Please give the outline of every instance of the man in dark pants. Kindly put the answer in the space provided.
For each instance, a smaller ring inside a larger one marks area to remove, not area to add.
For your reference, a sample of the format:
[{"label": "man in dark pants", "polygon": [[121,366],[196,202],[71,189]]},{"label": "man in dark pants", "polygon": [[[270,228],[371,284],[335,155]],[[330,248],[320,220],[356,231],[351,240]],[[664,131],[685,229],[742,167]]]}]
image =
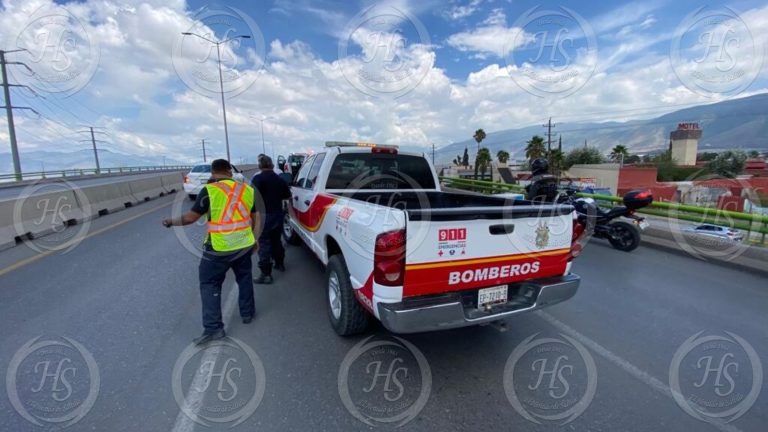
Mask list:
[{"label": "man in dark pants", "polygon": [[282,201],[291,197],[289,185],[274,172],[274,166],[271,158],[267,156],[260,156],[259,161],[260,172],[253,177],[252,184],[264,202],[265,216],[264,227],[258,240],[259,246],[259,267],[262,274],[254,281],[259,284],[272,284],[272,262],[274,259],[275,269],[285,272],[284,259],[285,253],[281,239],[284,215]]},{"label": "man in dark pants", "polygon": [[207,213],[208,229],[204,245],[204,251],[199,266],[199,275],[204,331],[194,342],[199,345],[225,336],[221,307],[221,297],[222,287],[227,271],[231,268],[235,275],[239,290],[238,296],[240,313],[243,323],[250,323],[255,313],[251,256],[258,247],[255,242],[254,229],[259,226],[259,215],[256,210],[254,190],[249,186],[232,180],[232,168],[228,160],[218,159],[211,163],[212,178],[198,195],[195,203],[190,210],[179,218],[167,218],[162,220],[163,226],[190,225]]}]

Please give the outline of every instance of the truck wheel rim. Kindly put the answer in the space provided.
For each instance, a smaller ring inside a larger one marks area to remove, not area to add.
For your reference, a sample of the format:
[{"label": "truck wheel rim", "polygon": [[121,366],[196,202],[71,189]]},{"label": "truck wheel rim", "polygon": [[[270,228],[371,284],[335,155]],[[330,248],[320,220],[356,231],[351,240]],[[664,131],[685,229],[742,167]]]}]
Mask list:
[{"label": "truck wheel rim", "polygon": [[291,231],[292,229],[289,223],[289,218],[287,214],[284,218],[283,228],[283,232],[287,239],[291,237]]},{"label": "truck wheel rim", "polygon": [[341,313],[340,290],[339,281],[337,276],[335,272],[332,272],[329,277],[328,284],[328,296],[329,302],[331,309],[334,318],[339,319]]}]

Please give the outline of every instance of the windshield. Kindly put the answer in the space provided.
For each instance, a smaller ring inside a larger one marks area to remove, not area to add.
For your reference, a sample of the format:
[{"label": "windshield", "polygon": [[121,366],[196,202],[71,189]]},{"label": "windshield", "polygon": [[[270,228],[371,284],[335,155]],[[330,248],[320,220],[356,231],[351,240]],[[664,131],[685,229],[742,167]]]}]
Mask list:
[{"label": "windshield", "polygon": [[435,185],[431,168],[425,159],[420,156],[365,153],[351,152],[337,155],[331,167],[326,189],[434,189]]},{"label": "windshield", "polygon": [[191,171],[193,173],[210,173],[211,171],[211,166],[209,165],[198,165],[194,167],[193,167]]}]

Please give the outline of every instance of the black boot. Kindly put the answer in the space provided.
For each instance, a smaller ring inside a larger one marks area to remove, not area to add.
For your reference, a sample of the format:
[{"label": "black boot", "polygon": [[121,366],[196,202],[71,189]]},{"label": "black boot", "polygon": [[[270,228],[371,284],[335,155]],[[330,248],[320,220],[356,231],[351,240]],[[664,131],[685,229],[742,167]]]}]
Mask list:
[{"label": "black boot", "polygon": [[258,278],[254,279],[254,283],[259,284],[270,284],[274,281],[271,275],[267,275],[261,274]]},{"label": "black boot", "polygon": [[207,343],[211,341],[218,340],[224,338],[226,335],[224,330],[222,329],[212,332],[204,331],[200,337],[193,339],[194,344],[199,346]]}]

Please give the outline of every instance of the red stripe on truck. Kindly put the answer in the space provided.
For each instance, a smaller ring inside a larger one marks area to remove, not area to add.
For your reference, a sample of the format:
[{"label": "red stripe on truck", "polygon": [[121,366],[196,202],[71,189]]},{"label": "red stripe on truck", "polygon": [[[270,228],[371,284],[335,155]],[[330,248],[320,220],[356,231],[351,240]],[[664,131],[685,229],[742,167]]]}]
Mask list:
[{"label": "red stripe on truck", "polygon": [[425,264],[414,264],[406,266],[405,280],[403,291],[403,297],[409,297],[443,293],[512,283],[525,280],[549,277],[564,274],[567,265],[569,254],[568,248],[554,251],[548,251],[541,253],[528,253],[487,258]]},{"label": "red stripe on truck", "polygon": [[295,209],[293,205],[290,206],[290,211],[293,218],[307,230],[311,232],[317,231],[322,223],[329,208],[335,204],[336,200],[333,196],[322,194],[318,194],[306,211],[302,212]]}]

